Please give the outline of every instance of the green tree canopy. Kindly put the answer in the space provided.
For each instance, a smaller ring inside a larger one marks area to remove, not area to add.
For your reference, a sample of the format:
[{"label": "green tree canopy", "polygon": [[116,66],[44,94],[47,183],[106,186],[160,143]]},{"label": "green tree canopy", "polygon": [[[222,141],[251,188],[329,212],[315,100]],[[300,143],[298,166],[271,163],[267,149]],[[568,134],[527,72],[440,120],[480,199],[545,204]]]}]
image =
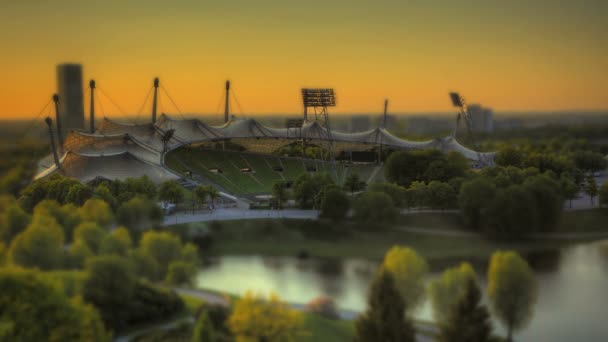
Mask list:
[{"label": "green tree canopy", "polygon": [[586,178],[586,182],[584,187],[584,191],[590,198],[591,205],[593,206],[595,197],[598,196],[599,189],[598,188],[597,183],[594,177],[593,176],[589,176],[587,177]]},{"label": "green tree canopy", "polygon": [[140,197],[134,197],[121,205],[118,209],[116,215],[118,224],[122,225],[132,230],[139,230],[155,226],[162,222],[163,214],[161,209],[157,204],[150,200]]},{"label": "green tree canopy", "polygon": [[10,246],[9,255],[11,263],[25,267],[34,268],[36,267],[45,270],[60,268],[64,260],[64,252],[63,248],[64,240],[64,233],[53,217],[38,215],[34,221],[22,232],[15,237]]},{"label": "green tree canopy", "polygon": [[83,243],[95,254],[99,253],[100,248],[103,240],[106,235],[106,231],[93,222],[86,222],[79,225],[74,232],[74,241]]},{"label": "green tree canopy", "polygon": [[396,288],[399,292],[407,305],[408,310],[414,310],[424,301],[425,289],[424,279],[429,271],[429,266],[425,259],[418,255],[415,251],[408,247],[394,246],[386,254],[382,265],[382,269],[391,273],[394,278]]},{"label": "green tree canopy", "polygon": [[366,192],[357,198],[353,204],[354,214],[356,219],[361,222],[374,223],[389,222],[395,219],[398,213],[397,209],[396,209],[390,196],[384,193],[378,192]]},{"label": "green tree canopy", "polygon": [[177,204],[182,202],[184,199],[184,193],[183,189],[180,184],[173,180],[163,181],[160,186],[158,190],[158,196],[160,200],[165,202]]},{"label": "green tree canopy", "polygon": [[0,324],[6,323],[5,319],[10,319],[0,338],[7,341],[98,341],[102,342],[110,341],[110,335],[106,332],[95,308],[77,299],[70,301],[63,292],[50,282],[39,276],[38,272],[13,268],[0,269],[0,287],[2,291],[0,298]]},{"label": "green tree canopy", "polygon": [[323,217],[329,218],[334,221],[340,221],[344,219],[350,208],[350,202],[347,196],[341,190],[337,189],[331,189],[324,192],[322,201],[321,206],[321,211],[320,215]]},{"label": "green tree canopy", "polygon": [[413,324],[406,315],[407,306],[399,292],[396,288],[394,278],[391,272],[381,270],[372,283],[369,294],[367,310],[357,319],[355,325],[356,335],[354,340],[358,342],[381,341],[398,341],[402,342],[415,341],[415,332]]},{"label": "green tree canopy", "polygon": [[114,220],[113,214],[109,204],[102,200],[94,198],[91,198],[85,202],[83,206],[79,208],[79,212],[83,222],[93,222],[103,228],[107,228]]},{"label": "green tree canopy", "polygon": [[133,274],[132,267],[128,259],[113,255],[105,255],[87,259],[86,269],[87,273],[83,286],[83,298],[88,302],[94,305],[98,308],[102,318],[108,328],[114,330],[120,330],[126,327],[128,323],[129,313],[129,305],[135,294],[136,284],[136,279]]},{"label": "green tree canopy", "polygon": [[490,263],[488,271],[488,286],[487,291],[492,310],[496,316],[507,329],[508,333],[508,340],[512,341],[513,332],[526,326],[533,316],[533,308],[537,298],[538,290],[538,285],[533,272],[525,261],[517,253],[508,251],[498,251],[493,254]]},{"label": "green tree canopy", "polygon": [[298,334],[301,329],[303,322],[302,314],[291,308],[288,303],[284,302],[276,294],[271,294],[268,300],[262,296],[260,296],[248,291],[234,306],[233,312],[229,318],[228,323],[230,330],[238,341],[290,341]]},{"label": "green tree canopy", "polygon": [[283,204],[287,201],[288,196],[286,190],[286,183],[283,181],[278,181],[273,184],[272,189],[272,194],[273,200],[276,206],[276,208],[281,209],[283,208]]},{"label": "green tree canopy", "polygon": [[366,185],[366,182],[360,179],[359,174],[355,173],[350,173],[352,174],[348,175],[344,182],[343,188],[351,193],[351,196],[356,192],[360,191],[365,189]]},{"label": "green tree canopy", "polygon": [[31,218],[17,203],[12,197],[11,199],[0,205],[0,241],[3,241],[8,244],[16,235],[20,233],[29,225]]},{"label": "green tree canopy", "polygon": [[451,268],[444,271],[440,277],[431,281],[428,287],[429,296],[433,310],[433,315],[436,322],[440,323],[445,322],[451,309],[465,292],[467,288],[468,280],[476,280],[475,272],[469,263],[462,263],[457,267]]},{"label": "green tree canopy", "polygon": [[179,237],[166,232],[158,232],[151,231],[144,233],[141,239],[139,248],[143,253],[152,257],[152,258],[159,266],[160,277],[163,278],[166,276],[170,263],[181,258],[182,244]]},{"label": "green tree canopy", "polygon": [[490,203],[489,199],[494,198],[496,191],[496,187],[490,180],[485,177],[480,177],[464,183],[462,185],[458,200],[461,211],[467,225],[479,230],[483,224],[484,212],[488,207]]},{"label": "green tree canopy", "polygon": [[453,305],[448,310],[446,322],[441,324],[440,337],[440,342],[461,342],[465,341],[486,342],[493,341],[492,335],[492,325],[490,315],[487,309],[481,302],[481,293],[476,281],[472,278],[468,278],[464,284],[463,293],[458,297]]}]

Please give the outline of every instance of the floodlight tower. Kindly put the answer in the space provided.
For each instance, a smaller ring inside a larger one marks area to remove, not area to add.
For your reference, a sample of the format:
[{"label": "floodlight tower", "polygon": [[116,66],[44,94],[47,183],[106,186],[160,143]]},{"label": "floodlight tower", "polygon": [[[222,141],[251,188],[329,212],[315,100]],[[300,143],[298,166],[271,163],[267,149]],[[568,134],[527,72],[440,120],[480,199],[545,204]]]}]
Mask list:
[{"label": "floodlight tower", "polygon": [[229,100],[230,86],[230,82],[231,81],[227,80],[225,86],[225,99],[224,118],[224,123],[227,123],[229,120]]},{"label": "floodlight tower", "polygon": [[385,99],[384,104],[384,109],[382,123],[382,128],[386,129],[387,117],[387,112],[389,100],[387,99]]},{"label": "floodlight tower", "polygon": [[152,116],[152,124],[155,124],[156,120],[157,112],[157,101],[158,95],[159,79],[160,78],[156,77],[153,82],[154,92],[153,97]]},{"label": "floodlight tower", "polygon": [[54,138],[52,126],[52,120],[49,116],[45,119],[45,123],[47,124],[49,131],[49,135],[51,148],[53,155],[55,164],[59,169],[60,165],[59,160]]},{"label": "floodlight tower", "polygon": [[477,153],[479,164],[484,165],[485,163],[480,152],[480,146],[476,143],[473,132],[471,119],[465,99],[457,92],[450,92],[450,96],[453,106],[459,108],[459,112],[457,116],[457,119],[454,131],[452,135],[452,139],[456,140],[457,134],[461,119],[464,118],[466,127],[471,140],[475,149]]},{"label": "floodlight tower", "polygon": [[89,84],[90,92],[90,133],[94,134],[95,130],[95,115],[94,96],[94,90],[96,86],[95,81],[96,80],[90,80]]},{"label": "floodlight tower", "polygon": [[56,123],[58,135],[58,139],[59,147],[63,149],[63,140],[62,131],[61,118],[59,104],[59,95],[54,93],[53,97],[53,101],[55,105]]},{"label": "floodlight tower", "polygon": [[175,129],[170,129],[166,131],[165,131],[161,138],[161,139],[163,146],[163,151],[161,155],[161,163],[164,164],[165,153],[166,154],[168,150],[168,145],[170,140],[172,139],[175,132]]},{"label": "floodlight tower", "polygon": [[333,138],[331,132],[328,109],[326,108],[336,106],[334,89],[330,88],[317,89],[303,88],[302,91],[302,95],[304,110],[304,119],[307,120],[308,116],[308,108],[313,108],[315,117],[314,121],[317,121],[321,126],[325,127],[329,146],[328,151],[329,149],[330,160],[334,163],[333,142]]}]

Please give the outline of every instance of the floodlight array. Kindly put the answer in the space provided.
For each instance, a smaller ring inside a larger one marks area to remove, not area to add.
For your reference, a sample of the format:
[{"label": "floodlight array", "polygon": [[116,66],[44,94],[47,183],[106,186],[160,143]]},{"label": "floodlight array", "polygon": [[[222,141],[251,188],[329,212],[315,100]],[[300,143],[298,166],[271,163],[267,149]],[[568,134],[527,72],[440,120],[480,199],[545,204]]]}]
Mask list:
[{"label": "floodlight array", "polygon": [[317,88],[313,89],[309,88],[302,88],[302,96],[304,107],[331,107],[336,106],[335,96],[333,88]]}]

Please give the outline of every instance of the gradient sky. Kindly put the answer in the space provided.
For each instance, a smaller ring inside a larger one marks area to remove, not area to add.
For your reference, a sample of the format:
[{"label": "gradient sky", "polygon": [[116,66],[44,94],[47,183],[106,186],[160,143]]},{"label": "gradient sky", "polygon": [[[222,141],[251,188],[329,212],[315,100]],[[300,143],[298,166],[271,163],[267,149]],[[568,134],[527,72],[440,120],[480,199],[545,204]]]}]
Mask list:
[{"label": "gradient sky", "polygon": [[[55,64],[62,62],[81,62],[84,66],[85,80],[95,78],[99,86],[131,114],[137,112],[155,76],[160,78],[183,112],[217,113],[224,80],[229,78],[245,113],[301,113],[299,89],[303,87],[335,87],[338,98],[337,112],[380,112],[384,98],[390,98],[392,112],[449,111],[450,104],[447,92],[458,89],[470,102],[479,102],[500,111],[597,110],[608,108],[608,0],[452,1],[415,0],[281,1],[260,0],[140,1],[20,1],[0,0],[0,118],[35,116],[55,91]],[[117,110],[102,98],[105,114],[117,114]],[[166,102],[167,112],[175,112]]]}]

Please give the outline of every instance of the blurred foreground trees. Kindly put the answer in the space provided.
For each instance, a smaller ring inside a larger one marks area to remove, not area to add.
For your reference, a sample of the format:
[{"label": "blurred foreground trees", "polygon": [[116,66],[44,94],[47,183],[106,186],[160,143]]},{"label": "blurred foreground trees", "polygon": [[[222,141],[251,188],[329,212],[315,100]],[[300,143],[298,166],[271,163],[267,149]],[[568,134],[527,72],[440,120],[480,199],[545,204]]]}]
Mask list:
[{"label": "blurred foreground trees", "polygon": [[425,285],[424,280],[428,273],[429,267],[425,259],[421,257],[411,248],[399,246],[393,246],[386,254],[382,266],[382,270],[386,271],[391,274],[394,280],[394,285],[399,292],[407,307],[407,309],[413,311],[423,302],[425,293]]},{"label": "blurred foreground trees", "polygon": [[508,341],[512,341],[514,331],[523,328],[532,320],[534,304],[536,303],[538,291],[538,285],[533,272],[530,268],[526,261],[514,252],[508,252],[498,251],[493,254],[491,258],[487,276],[488,276],[487,290],[490,304],[493,312],[500,321],[506,328],[508,332]]},{"label": "blurred foreground trees", "polygon": [[0,269],[0,287],[2,291],[0,298],[0,325],[3,327],[0,332],[0,340],[9,341],[111,341],[111,336],[105,329],[97,310],[77,297],[71,300],[51,282],[43,278],[37,272],[15,268]]},{"label": "blurred foreground trees", "polygon": [[236,338],[237,341],[246,342],[269,341],[289,341],[294,339],[300,332],[303,322],[303,318],[301,313],[291,308],[288,303],[281,300],[277,295],[273,294],[267,299],[252,292],[247,292],[234,306],[233,312],[229,318],[228,323],[230,330]]},{"label": "blurred foreground trees", "polygon": [[406,315],[408,308],[397,288],[392,274],[385,270],[381,270],[374,279],[371,285],[368,298],[368,305],[366,310],[357,320],[355,324],[356,334],[355,341],[360,342],[385,341],[398,341],[402,342],[415,341],[415,330],[412,322]]},{"label": "blurred foreground trees", "polygon": [[463,292],[456,296],[453,304],[447,308],[446,318],[440,325],[440,336],[439,340],[442,342],[462,342],[466,341],[473,342],[486,342],[493,341],[492,332],[492,325],[490,315],[487,309],[482,303],[481,291],[475,280],[469,277],[464,283]]}]

